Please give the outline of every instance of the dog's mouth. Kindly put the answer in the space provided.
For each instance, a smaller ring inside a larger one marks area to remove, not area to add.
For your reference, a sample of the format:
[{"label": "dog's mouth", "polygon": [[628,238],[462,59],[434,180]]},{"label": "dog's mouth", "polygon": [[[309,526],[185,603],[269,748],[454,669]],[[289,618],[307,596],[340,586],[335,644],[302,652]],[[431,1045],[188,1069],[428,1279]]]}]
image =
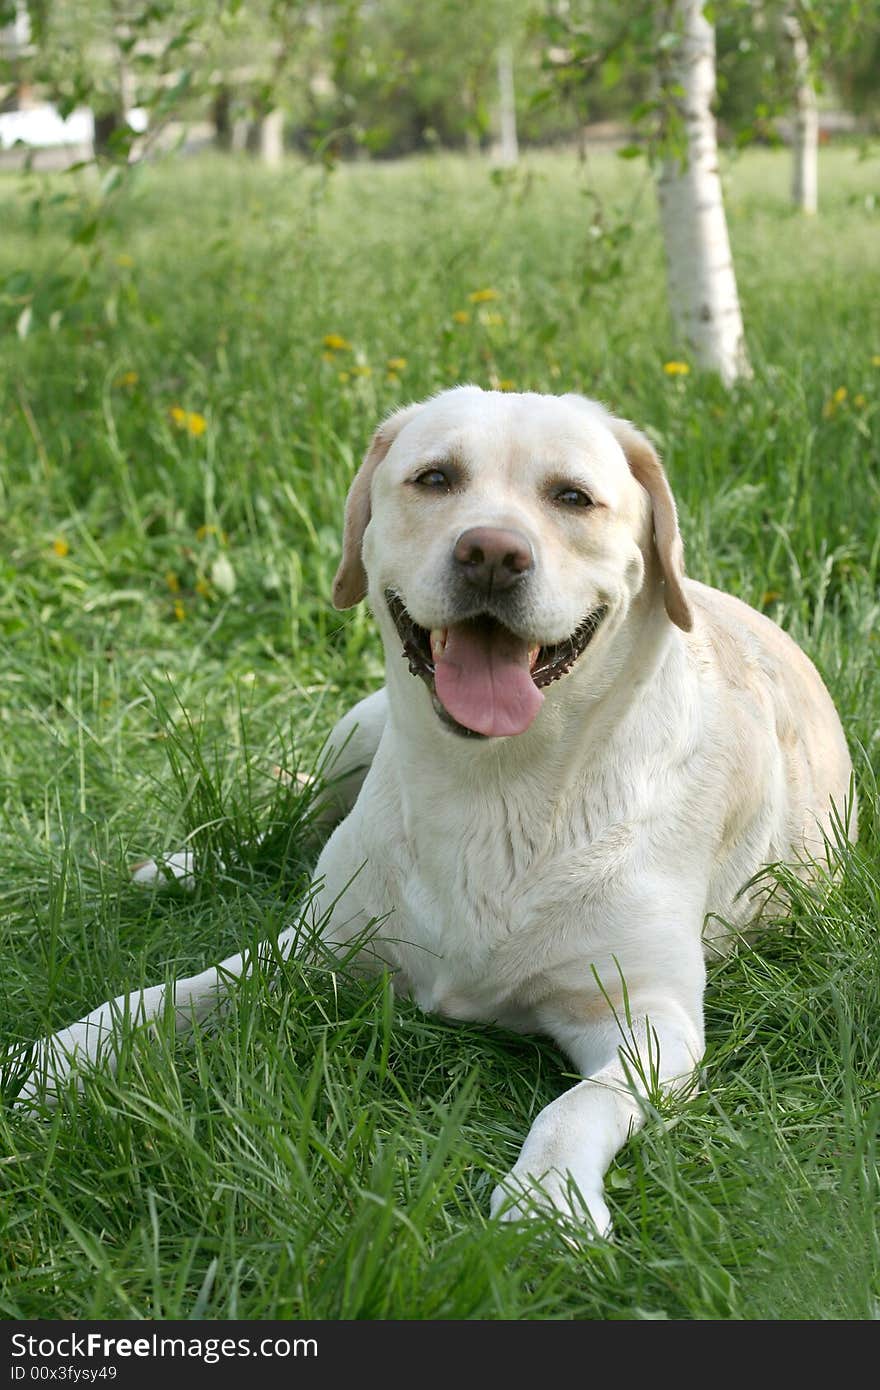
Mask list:
[{"label": "dog's mouth", "polygon": [[566,675],[587,648],[607,613],[607,605],[600,605],[588,614],[569,637],[554,645],[530,644],[488,613],[443,628],[425,629],[414,623],[399,596],[389,589],[384,594],[412,674],[422,677],[431,693],[435,710],[446,725],[463,736],[494,737],[520,734],[530,726],[543,702],[543,688]]}]

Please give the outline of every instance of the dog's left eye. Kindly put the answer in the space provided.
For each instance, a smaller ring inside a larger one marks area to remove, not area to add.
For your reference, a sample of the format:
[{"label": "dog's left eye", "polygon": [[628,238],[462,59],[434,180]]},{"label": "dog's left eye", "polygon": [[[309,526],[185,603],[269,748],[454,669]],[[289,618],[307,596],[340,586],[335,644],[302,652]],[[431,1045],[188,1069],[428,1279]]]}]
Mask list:
[{"label": "dog's left eye", "polygon": [[414,482],[419,486],[427,488],[448,491],[450,487],[450,480],[448,476],[442,469],[432,468],[424,471],[415,477]]},{"label": "dog's left eye", "polygon": [[566,506],[584,508],[588,508],[594,505],[592,498],[581,489],[574,487],[564,487],[557,490],[554,495],[554,500]]}]

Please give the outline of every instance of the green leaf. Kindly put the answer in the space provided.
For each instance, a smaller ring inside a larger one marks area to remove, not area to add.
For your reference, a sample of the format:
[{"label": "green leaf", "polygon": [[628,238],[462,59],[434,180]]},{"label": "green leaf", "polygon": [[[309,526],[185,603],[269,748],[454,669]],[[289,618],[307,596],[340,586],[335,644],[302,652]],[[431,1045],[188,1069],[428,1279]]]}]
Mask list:
[{"label": "green leaf", "polygon": [[88,245],[93,242],[97,233],[99,222],[97,217],[92,217],[78,226],[74,231],[72,239],[77,245]]},{"label": "green leaf", "polygon": [[601,85],[606,90],[610,90],[617,86],[621,80],[623,73],[623,68],[620,54],[616,52],[610,55],[601,66]]}]

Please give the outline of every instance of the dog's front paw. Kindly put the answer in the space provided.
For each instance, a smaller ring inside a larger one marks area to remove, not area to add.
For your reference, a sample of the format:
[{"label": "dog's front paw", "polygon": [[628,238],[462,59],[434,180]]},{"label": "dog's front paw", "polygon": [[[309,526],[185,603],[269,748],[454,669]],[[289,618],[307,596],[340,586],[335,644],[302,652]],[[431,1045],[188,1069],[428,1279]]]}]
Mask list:
[{"label": "dog's front paw", "polygon": [[77,1069],[80,1062],[94,1062],[100,1055],[100,1045],[103,1035],[102,1031],[89,1026],[85,1019],[39,1042],[33,1051],[27,1076],[15,1099],[15,1106],[37,1101],[54,1106],[71,1076],[75,1074],[77,1088],[82,1090],[82,1083]]},{"label": "dog's front paw", "polygon": [[185,889],[195,888],[194,859],[192,851],[184,850],[169,854],[159,859],[148,859],[131,866],[131,880],[139,886],[148,887],[167,884],[177,880]]},{"label": "dog's front paw", "polygon": [[507,1222],[526,1220],[557,1212],[593,1228],[595,1235],[607,1240],[612,1235],[612,1223],[610,1213],[601,1190],[593,1186],[580,1186],[570,1172],[550,1170],[541,1175],[529,1172],[519,1163],[493,1191],[490,1208],[492,1217]]},{"label": "dog's front paw", "polygon": [[30,1062],[30,1070],[16,1098],[15,1105],[36,1101],[54,1105],[72,1077],[79,1090],[83,1088],[83,1075],[98,1065],[111,1074],[115,1074],[118,1058],[117,1054],[124,1032],[134,1026],[140,1026],[158,1017],[164,1004],[165,986],[159,985],[108,1000],[75,1023],[44,1039],[35,1046]]}]

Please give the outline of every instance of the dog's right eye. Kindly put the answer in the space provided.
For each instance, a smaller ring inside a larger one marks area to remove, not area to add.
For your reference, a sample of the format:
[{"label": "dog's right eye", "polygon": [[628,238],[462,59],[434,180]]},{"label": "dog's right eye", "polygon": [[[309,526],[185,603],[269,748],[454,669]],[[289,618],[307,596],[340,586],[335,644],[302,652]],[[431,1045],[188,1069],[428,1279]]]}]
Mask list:
[{"label": "dog's right eye", "polygon": [[580,508],[592,508],[594,504],[593,499],[582,489],[572,486],[564,486],[554,493],[554,497],[556,501],[567,507]]},{"label": "dog's right eye", "polygon": [[427,489],[449,491],[451,484],[450,478],[441,468],[431,468],[425,470],[414,478],[414,484]]}]

